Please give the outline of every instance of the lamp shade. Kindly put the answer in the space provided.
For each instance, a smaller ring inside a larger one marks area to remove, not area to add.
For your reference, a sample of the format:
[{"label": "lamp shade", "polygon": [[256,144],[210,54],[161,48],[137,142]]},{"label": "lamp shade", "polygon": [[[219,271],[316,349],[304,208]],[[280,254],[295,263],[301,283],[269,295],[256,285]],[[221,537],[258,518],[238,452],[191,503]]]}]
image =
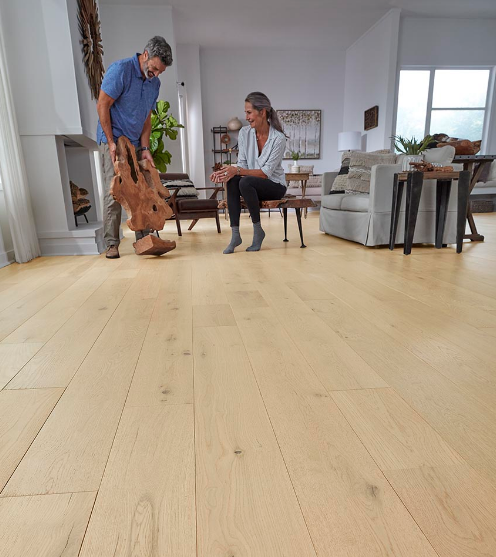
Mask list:
[{"label": "lamp shade", "polygon": [[353,131],[349,132],[340,132],[338,135],[338,150],[339,152],[351,150],[361,150],[361,135],[362,135],[360,131]]}]

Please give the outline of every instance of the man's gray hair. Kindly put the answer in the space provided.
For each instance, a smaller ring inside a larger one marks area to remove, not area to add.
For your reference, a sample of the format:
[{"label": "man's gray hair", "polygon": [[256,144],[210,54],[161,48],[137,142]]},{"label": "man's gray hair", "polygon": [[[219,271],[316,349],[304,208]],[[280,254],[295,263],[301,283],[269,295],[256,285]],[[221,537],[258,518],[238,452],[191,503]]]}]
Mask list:
[{"label": "man's gray hair", "polygon": [[171,47],[163,37],[159,36],[155,36],[149,40],[145,47],[145,51],[148,51],[150,58],[158,57],[161,61],[166,67],[170,67],[173,62]]}]

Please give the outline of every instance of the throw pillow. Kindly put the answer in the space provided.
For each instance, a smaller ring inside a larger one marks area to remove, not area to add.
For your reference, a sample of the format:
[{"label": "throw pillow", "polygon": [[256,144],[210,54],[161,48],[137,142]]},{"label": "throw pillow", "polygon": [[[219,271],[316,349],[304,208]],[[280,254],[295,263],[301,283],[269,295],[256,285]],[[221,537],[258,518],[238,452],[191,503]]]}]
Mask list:
[{"label": "throw pillow", "polygon": [[369,153],[363,152],[352,152],[350,156],[350,163],[346,186],[344,189],[356,192],[366,193],[370,193],[370,188],[371,170],[372,166],[380,164],[395,164],[396,160],[396,155],[387,151],[383,151]]},{"label": "throw pillow", "polygon": [[175,180],[168,180],[162,179],[161,183],[171,191],[171,195],[174,190],[181,186],[177,194],[177,198],[198,198],[198,192],[194,186],[191,180],[187,179]]},{"label": "throw pillow", "polygon": [[347,182],[350,162],[351,151],[346,151],[342,153],[341,163],[341,167],[337,176],[332,184],[331,191],[345,191],[347,186]]}]

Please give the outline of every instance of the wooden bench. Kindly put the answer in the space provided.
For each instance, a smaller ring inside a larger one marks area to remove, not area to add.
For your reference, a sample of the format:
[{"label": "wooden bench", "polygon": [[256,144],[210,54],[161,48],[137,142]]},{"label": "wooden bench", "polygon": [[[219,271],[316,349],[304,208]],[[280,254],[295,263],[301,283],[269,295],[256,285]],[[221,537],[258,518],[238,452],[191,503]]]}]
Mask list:
[{"label": "wooden bench", "polygon": [[[260,208],[269,209],[282,209],[284,221],[284,230],[285,236],[283,241],[288,243],[287,234],[287,210],[291,208],[295,209],[297,220],[301,241],[301,249],[306,247],[303,240],[302,220],[301,215],[301,210],[310,207],[317,207],[313,200],[306,198],[288,197],[278,200],[260,201]],[[223,209],[227,208],[227,200],[220,200],[218,207],[219,209]],[[247,209],[246,205],[242,199],[242,207]]]}]

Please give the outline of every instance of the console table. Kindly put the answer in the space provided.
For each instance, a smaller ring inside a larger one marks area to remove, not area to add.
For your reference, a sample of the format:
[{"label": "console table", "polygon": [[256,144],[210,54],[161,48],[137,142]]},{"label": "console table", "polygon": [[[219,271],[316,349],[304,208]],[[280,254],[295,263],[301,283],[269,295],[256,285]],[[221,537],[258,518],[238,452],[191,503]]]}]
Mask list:
[{"label": "console table", "polygon": [[[453,158],[453,163],[462,163],[464,170],[468,170],[471,174],[469,193],[471,193],[475,186],[485,165],[491,163],[496,159],[496,155],[458,155]],[[470,226],[471,234],[465,234],[463,238],[473,241],[484,241],[484,236],[478,233],[472,213],[469,205],[467,212],[467,218],[469,226]]]},{"label": "console table", "polygon": [[[302,194],[302,198],[305,198],[306,192],[307,183],[310,175],[309,173],[285,173],[285,179],[287,183],[288,188],[290,181],[299,181],[301,186]],[[307,206],[304,209],[304,217],[307,218]]]},{"label": "console table", "polygon": [[394,175],[393,193],[389,245],[389,249],[393,250],[396,236],[404,185],[407,184],[405,220],[404,254],[407,255],[411,253],[421,193],[425,180],[436,180],[436,224],[435,247],[439,249],[443,247],[443,240],[452,180],[458,180],[457,229],[456,239],[457,243],[456,253],[461,253],[465,232],[470,186],[470,171],[465,170],[458,172],[405,172]]}]

